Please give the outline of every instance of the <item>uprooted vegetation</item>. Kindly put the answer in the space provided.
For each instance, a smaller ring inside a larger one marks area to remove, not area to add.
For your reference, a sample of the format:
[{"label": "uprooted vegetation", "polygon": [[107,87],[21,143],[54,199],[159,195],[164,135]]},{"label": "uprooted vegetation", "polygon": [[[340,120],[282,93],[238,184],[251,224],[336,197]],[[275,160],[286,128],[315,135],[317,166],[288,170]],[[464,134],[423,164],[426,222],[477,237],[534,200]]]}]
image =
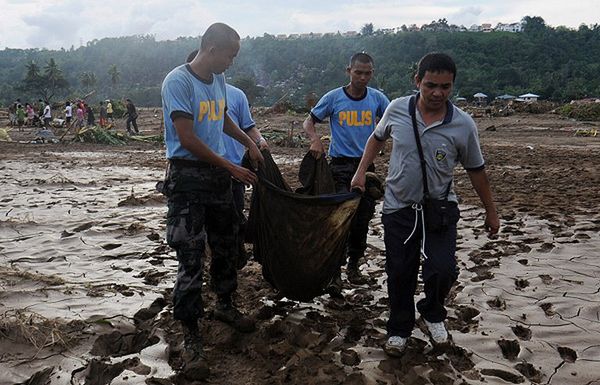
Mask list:
[{"label": "uprooted vegetation", "polygon": [[46,318],[39,314],[30,312],[20,309],[16,309],[6,311],[0,315],[0,339],[6,338],[16,343],[33,345],[38,350],[49,348],[67,349],[74,345],[80,335],[77,331],[82,332],[87,326],[83,321],[75,320],[68,322],[58,319],[51,320]]},{"label": "uprooted vegetation", "polygon": [[82,142],[106,144],[111,145],[124,145],[130,141],[134,141],[152,143],[163,143],[163,136],[159,134],[157,135],[135,135],[129,136],[122,132],[115,130],[95,126],[91,127],[87,127],[80,130],[76,133],[74,140]]},{"label": "uprooted vegetation", "polygon": [[32,281],[41,282],[49,286],[56,286],[61,285],[65,283],[64,279],[54,275],[46,275],[20,270],[14,268],[0,267],[0,275],[3,281],[23,280],[27,280]]},{"label": "uprooted vegetation", "polygon": [[563,116],[574,119],[584,121],[600,121],[600,103],[570,103],[562,106],[556,109],[556,112]]}]

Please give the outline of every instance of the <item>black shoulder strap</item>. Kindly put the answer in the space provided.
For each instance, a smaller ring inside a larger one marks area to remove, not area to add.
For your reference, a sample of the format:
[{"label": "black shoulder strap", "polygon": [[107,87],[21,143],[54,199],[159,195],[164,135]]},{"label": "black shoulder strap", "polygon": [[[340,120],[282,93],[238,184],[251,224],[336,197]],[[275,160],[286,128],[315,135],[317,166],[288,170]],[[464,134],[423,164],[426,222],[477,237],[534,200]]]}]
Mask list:
[{"label": "black shoulder strap", "polygon": [[426,167],[426,163],[424,158],[423,151],[418,130],[416,116],[416,97],[412,96],[409,102],[409,112],[411,116],[412,120],[413,130],[418,151],[420,159],[421,169],[422,173],[423,185],[424,198],[427,199],[429,198],[429,193],[427,181]]},{"label": "black shoulder strap", "polygon": [[[429,199],[429,191],[427,181],[426,166],[426,162],[424,156],[417,125],[416,114],[416,96],[412,96],[409,102],[409,112],[411,116],[412,120],[413,130],[418,151],[420,159],[422,174],[423,183],[424,199]],[[451,188],[452,180],[448,185],[446,189],[444,199],[447,199]]]}]

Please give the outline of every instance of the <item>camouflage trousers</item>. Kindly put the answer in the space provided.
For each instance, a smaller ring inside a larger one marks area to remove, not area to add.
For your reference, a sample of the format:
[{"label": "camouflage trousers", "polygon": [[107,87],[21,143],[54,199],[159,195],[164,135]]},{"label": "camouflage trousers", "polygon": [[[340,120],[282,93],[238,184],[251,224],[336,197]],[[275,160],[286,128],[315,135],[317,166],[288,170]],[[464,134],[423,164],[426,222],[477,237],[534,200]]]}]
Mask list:
[{"label": "camouflage trousers", "polygon": [[[369,223],[373,216],[376,203],[368,194],[363,194],[356,212],[351,224],[346,252],[350,264],[357,264],[360,258],[362,258],[367,246],[367,236]],[[330,166],[337,193],[344,193],[349,192],[351,180],[358,167],[361,158],[331,158]],[[372,163],[367,170],[373,172],[375,169]]]},{"label": "camouflage trousers", "polygon": [[225,170],[201,162],[171,161],[167,170],[165,181],[162,190],[168,199],[168,207],[166,233],[166,241],[176,252],[178,263],[178,271],[173,293],[174,318],[183,321],[194,321],[202,317],[204,311],[202,299],[203,269],[207,254],[207,243],[210,248],[211,254],[210,268],[211,286],[219,298],[229,298],[237,287],[237,273],[236,268],[238,219],[232,198],[230,174]]}]

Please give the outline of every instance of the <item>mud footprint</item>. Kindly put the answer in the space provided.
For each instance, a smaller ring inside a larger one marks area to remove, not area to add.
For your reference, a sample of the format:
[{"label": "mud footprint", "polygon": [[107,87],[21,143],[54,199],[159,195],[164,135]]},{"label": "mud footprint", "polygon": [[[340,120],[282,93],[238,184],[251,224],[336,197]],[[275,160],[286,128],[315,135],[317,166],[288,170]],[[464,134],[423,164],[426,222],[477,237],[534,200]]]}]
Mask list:
[{"label": "mud footprint", "polygon": [[95,359],[92,360],[87,367],[85,381],[85,385],[99,385],[108,384],[125,370],[129,370],[137,374],[142,375],[150,374],[151,370],[149,367],[140,362],[139,358],[135,357],[115,364],[112,364]]},{"label": "mud footprint", "polygon": [[525,279],[517,278],[519,279],[515,279],[515,285],[517,290],[522,290],[529,286],[529,281]]},{"label": "mud footprint", "polygon": [[549,275],[543,274],[539,275],[539,276],[544,284],[549,285],[553,280],[553,278]]},{"label": "mud footprint", "polygon": [[555,315],[556,313],[553,308],[553,307],[552,303],[541,303],[540,306],[546,315],[546,316],[550,317]]},{"label": "mud footprint", "polygon": [[31,376],[28,380],[17,385],[44,385],[49,384],[51,379],[50,377],[54,370],[54,367],[49,367],[37,372]]},{"label": "mud footprint", "polygon": [[167,275],[167,271],[159,271],[155,269],[151,269],[143,271],[133,277],[137,278],[143,278],[144,283],[153,286],[157,286],[158,284],[165,275]]},{"label": "mud footprint", "polygon": [[527,341],[531,339],[532,334],[531,329],[528,328],[521,325],[517,325],[512,327],[511,328],[513,332],[519,339]]},{"label": "mud footprint", "polygon": [[520,346],[518,340],[508,340],[502,339],[497,341],[497,342],[501,349],[503,356],[507,359],[512,361],[515,360],[520,352]]},{"label": "mud footprint", "polygon": [[162,310],[167,304],[167,302],[164,297],[157,297],[148,308],[143,308],[136,312],[133,318],[136,325],[139,325],[146,321],[154,319]]},{"label": "mud footprint", "polygon": [[494,274],[490,271],[491,267],[487,264],[483,264],[483,265],[474,266],[474,267],[468,269],[468,271],[475,273],[477,275],[475,277],[471,278],[471,282],[479,282],[485,280],[490,279],[494,277]]},{"label": "mud footprint", "polygon": [[543,375],[541,371],[537,369],[531,364],[526,362],[523,362],[516,365],[515,368],[517,370],[529,380],[535,383],[541,383],[542,381]]},{"label": "mud footprint", "polygon": [[568,347],[558,347],[558,351],[561,357],[565,362],[572,363],[576,361],[577,359],[577,353],[572,349]]},{"label": "mud footprint", "polygon": [[502,379],[505,381],[515,384],[523,383],[525,380],[523,376],[506,371],[498,369],[482,369],[481,372],[482,375],[497,377]]},{"label": "mud footprint", "polygon": [[480,311],[472,307],[466,306],[462,306],[456,310],[456,313],[459,320],[464,322],[467,323],[472,323],[476,324],[479,322],[473,318],[477,317],[480,313]]},{"label": "mud footprint", "polygon": [[136,333],[124,334],[118,331],[114,331],[111,333],[102,335],[97,338],[90,352],[92,355],[105,357],[106,356],[117,357],[124,356],[129,354],[138,353],[145,348],[159,342],[160,340],[158,336],[151,334],[148,330],[143,330]]},{"label": "mud footprint", "polygon": [[486,302],[491,308],[501,310],[505,310],[506,308],[506,304],[505,300],[500,297],[495,297],[495,298]]}]

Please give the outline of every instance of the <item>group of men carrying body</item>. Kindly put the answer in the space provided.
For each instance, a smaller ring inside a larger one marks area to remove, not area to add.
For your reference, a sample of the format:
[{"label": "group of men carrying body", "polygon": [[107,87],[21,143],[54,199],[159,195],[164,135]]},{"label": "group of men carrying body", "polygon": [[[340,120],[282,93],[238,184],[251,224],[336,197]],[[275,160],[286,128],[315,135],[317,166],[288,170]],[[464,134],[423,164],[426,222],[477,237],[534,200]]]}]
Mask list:
[{"label": "group of men carrying body", "polygon": [[[471,117],[448,101],[456,75],[456,66],[449,56],[439,53],[428,54],[420,60],[415,80],[419,91],[416,96],[398,98],[391,102],[379,91],[367,86],[374,72],[373,59],[364,52],[353,55],[347,70],[351,82],[325,94],[304,121],[304,128],[310,139],[310,152],[317,158],[325,154],[324,146],[316,132],[315,124],[328,118],[331,131],[330,164],[338,193],[365,188],[365,172],[374,170],[373,161],[391,137],[392,145],[383,208],[384,240],[386,248],[386,267],[390,314],[385,352],[392,355],[402,354],[415,323],[415,306],[414,300],[421,255],[425,297],[416,304],[434,343],[447,343],[445,299],[458,275],[455,254],[456,247],[457,197],[452,189],[453,169],[459,162],[466,169],[471,181],[485,208],[485,226],[490,235],[498,232],[499,221],[484,166],[476,126]],[[228,114],[236,109],[232,90],[227,88],[223,73],[232,63],[240,48],[240,36],[226,24],[214,23],[203,34],[199,52],[166,76],[162,86],[162,96],[165,124],[166,157],[169,161],[163,190],[168,199],[166,242],[176,250],[179,265],[173,296],[173,314],[183,327],[185,362],[209,373],[198,324],[204,313],[201,290],[207,242],[211,250],[210,285],[217,297],[214,317],[244,332],[254,331],[254,321],[237,309],[231,297],[237,288],[239,205],[233,200],[232,183],[250,185],[257,182],[257,174],[252,170],[242,167],[223,143],[232,137],[245,148],[255,168],[264,161],[260,150],[267,145],[251,120],[234,119]],[[364,256],[369,221],[374,213],[375,202],[364,193],[351,227],[347,249],[348,264],[346,271],[350,283],[362,284],[366,282],[359,270],[359,261]],[[421,204],[423,199],[422,166],[426,167],[430,197],[440,200],[445,194],[456,214],[442,231],[430,230],[424,220]],[[332,297],[341,293],[341,266],[328,291]],[[418,132],[423,149],[424,163],[420,161],[413,126]]]}]

